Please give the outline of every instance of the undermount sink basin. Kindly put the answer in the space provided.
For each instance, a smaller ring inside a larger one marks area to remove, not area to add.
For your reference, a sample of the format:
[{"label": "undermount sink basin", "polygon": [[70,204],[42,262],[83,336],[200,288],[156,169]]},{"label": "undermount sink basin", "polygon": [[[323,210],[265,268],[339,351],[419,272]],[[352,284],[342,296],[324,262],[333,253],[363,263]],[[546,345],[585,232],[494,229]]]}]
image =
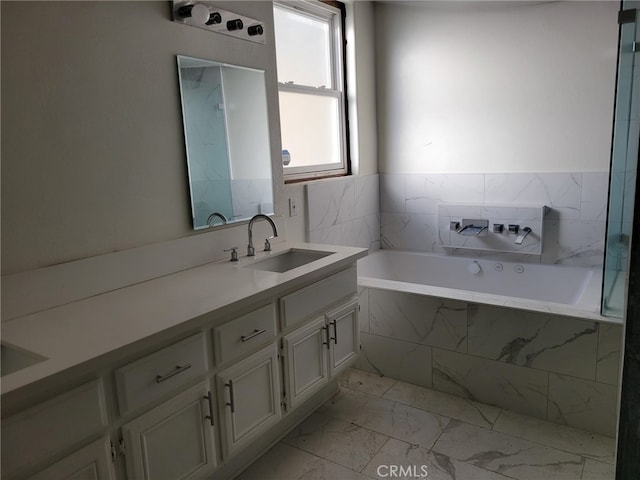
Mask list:
[{"label": "undermount sink basin", "polygon": [[11,346],[6,344],[0,344],[0,376],[4,376],[48,359],[45,357],[18,347]]},{"label": "undermount sink basin", "polygon": [[307,264],[330,255],[334,252],[332,252],[295,249],[291,249],[282,253],[273,255],[266,258],[247,265],[248,268],[279,273],[283,273],[293,269]]}]

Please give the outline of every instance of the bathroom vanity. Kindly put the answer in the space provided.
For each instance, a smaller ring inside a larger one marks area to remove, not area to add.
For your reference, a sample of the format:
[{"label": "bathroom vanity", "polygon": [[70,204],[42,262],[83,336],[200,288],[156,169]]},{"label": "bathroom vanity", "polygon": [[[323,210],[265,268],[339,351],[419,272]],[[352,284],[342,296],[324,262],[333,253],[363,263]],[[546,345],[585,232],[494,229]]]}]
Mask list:
[{"label": "bathroom vanity", "polygon": [[2,326],[3,356],[25,355],[33,360],[2,376],[2,479],[171,479],[232,478],[335,392],[337,375],[357,359],[359,342],[356,260],[368,252],[359,248],[283,243],[250,259],[211,263],[7,321]]}]

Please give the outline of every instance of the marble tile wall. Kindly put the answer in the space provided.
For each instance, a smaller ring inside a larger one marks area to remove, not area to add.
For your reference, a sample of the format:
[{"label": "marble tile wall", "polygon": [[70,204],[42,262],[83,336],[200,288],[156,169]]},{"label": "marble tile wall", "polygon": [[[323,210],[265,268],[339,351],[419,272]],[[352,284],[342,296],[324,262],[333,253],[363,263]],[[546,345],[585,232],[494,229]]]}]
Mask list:
[{"label": "marble tile wall", "polygon": [[307,184],[307,235],[310,242],[317,243],[362,247],[375,250],[380,248],[380,228],[379,203],[380,199],[378,174],[363,176],[352,176],[316,181]]},{"label": "marble tile wall", "polygon": [[[380,187],[381,248],[423,251],[447,254],[469,254],[461,249],[443,249],[438,238],[437,205],[443,203],[530,205],[546,205],[551,208],[545,219],[542,256],[526,255],[526,261],[581,266],[601,266],[603,262],[609,172],[575,172],[570,173],[440,174],[380,174]],[[503,254],[505,260],[514,260],[513,254]]]},{"label": "marble tile wall", "polygon": [[559,316],[369,288],[360,289],[361,313],[361,353],[356,368],[450,394],[472,401],[485,403],[535,417],[609,436],[615,435],[616,421],[616,402],[622,331],[621,326]]},{"label": "marble tile wall", "polygon": [[270,177],[265,179],[231,179],[231,186],[233,210],[234,219],[244,219],[249,218],[258,213],[271,214],[274,212],[274,205],[272,183]]},{"label": "marble tile wall", "polygon": [[[438,205],[438,228],[439,244],[443,247],[449,247],[457,249],[472,249],[475,253],[479,250],[486,251],[538,255],[542,254],[543,224],[547,208],[543,206],[534,207],[493,205],[457,204],[442,203]],[[488,234],[479,236],[471,235],[460,235],[450,229],[450,222],[460,222],[463,218],[470,219],[489,219]],[[507,231],[510,224],[519,225],[522,229],[528,226],[531,230],[520,245],[515,243],[516,235]],[[503,224],[503,233],[498,233],[493,231],[494,224]]]}]

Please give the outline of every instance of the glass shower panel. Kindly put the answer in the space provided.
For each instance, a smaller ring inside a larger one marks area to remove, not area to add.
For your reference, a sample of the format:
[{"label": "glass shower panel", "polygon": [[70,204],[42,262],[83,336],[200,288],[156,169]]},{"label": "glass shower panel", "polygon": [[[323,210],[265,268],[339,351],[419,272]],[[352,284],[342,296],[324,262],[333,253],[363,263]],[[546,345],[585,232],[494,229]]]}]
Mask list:
[{"label": "glass shower panel", "polygon": [[[609,192],[609,203],[602,300],[602,314],[608,316],[622,318],[624,314],[624,308],[628,266],[628,255],[633,216],[634,198],[637,168],[639,124],[640,118],[640,62],[636,61],[637,51],[640,45],[640,29],[636,28],[636,21],[621,24],[620,35],[613,144]],[[640,1],[623,2],[623,10],[640,9]]]}]

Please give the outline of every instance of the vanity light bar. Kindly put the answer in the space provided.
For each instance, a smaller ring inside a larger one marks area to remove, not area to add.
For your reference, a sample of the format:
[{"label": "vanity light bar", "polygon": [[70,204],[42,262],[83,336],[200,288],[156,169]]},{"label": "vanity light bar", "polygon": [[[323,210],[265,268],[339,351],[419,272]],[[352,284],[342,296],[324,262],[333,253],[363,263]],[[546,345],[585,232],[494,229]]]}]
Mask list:
[{"label": "vanity light bar", "polygon": [[265,44],[264,24],[258,20],[221,9],[217,7],[209,2],[179,1],[171,2],[172,21],[175,22],[242,39],[256,43]]}]

